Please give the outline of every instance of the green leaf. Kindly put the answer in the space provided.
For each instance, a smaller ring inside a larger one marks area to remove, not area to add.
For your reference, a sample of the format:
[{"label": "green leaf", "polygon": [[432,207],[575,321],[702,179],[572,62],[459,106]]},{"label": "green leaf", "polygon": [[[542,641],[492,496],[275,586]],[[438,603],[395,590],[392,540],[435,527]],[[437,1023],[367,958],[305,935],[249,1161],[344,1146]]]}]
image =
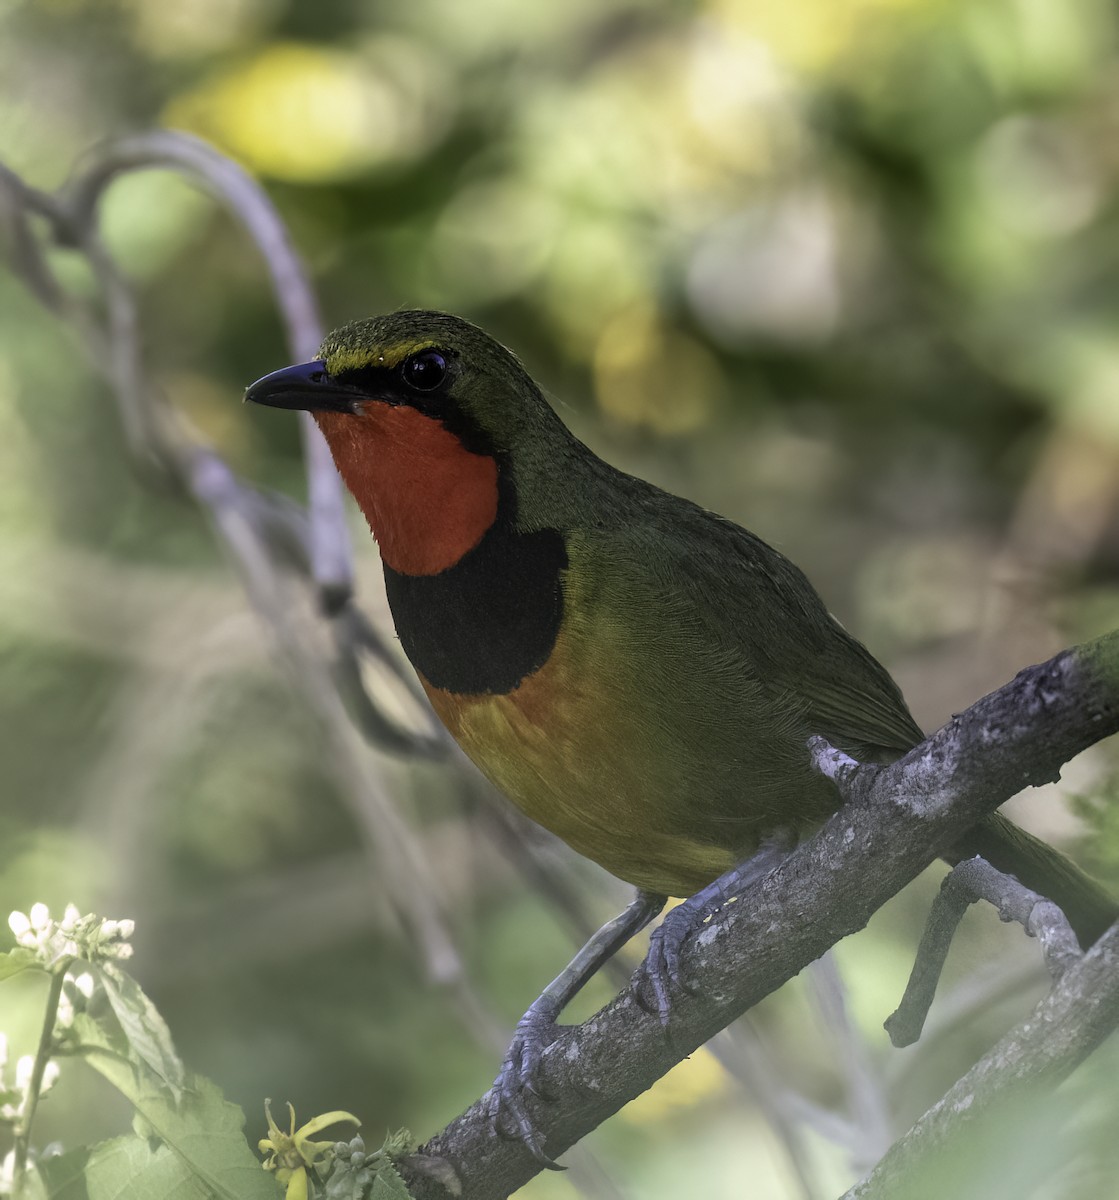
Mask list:
[{"label": "green leaf", "polygon": [[212,1194],[167,1146],[160,1144],[153,1146],[145,1139],[134,1136],[125,1136],[44,1161],[43,1168],[47,1200],[201,1200],[210,1200]]},{"label": "green leaf", "polygon": [[129,1044],[132,1057],[139,1060],[164,1082],[178,1101],[184,1086],[184,1068],[176,1053],[169,1030],[155,1006],[132,977],[112,963],[104,963],[95,968],[111,1007]]},{"label": "green leaf", "polygon": [[29,1165],[23,1179],[20,1192],[21,1200],[49,1200],[47,1188],[42,1175],[37,1167]]},{"label": "green leaf", "polygon": [[183,1077],[181,1099],[177,1100],[163,1080],[142,1063],[133,1062],[128,1041],[120,1029],[85,1013],[75,1014],[74,1025],[81,1055],[134,1105],[141,1128],[165,1144],[191,1175],[221,1200],[277,1200],[277,1186],[243,1136],[244,1116],[238,1107],[225,1101],[219,1089],[207,1079],[187,1073]]},{"label": "green leaf", "polygon": [[326,1200],[366,1200],[368,1186],[374,1178],[374,1171],[372,1167],[364,1166],[355,1169],[345,1164],[339,1164],[331,1173],[325,1183],[323,1194]]},{"label": "green leaf", "polygon": [[45,1190],[50,1200],[85,1200],[88,1195],[85,1183],[85,1173],[90,1159],[99,1147],[84,1146],[62,1154],[41,1160],[38,1165]]},{"label": "green leaf", "polygon": [[341,1149],[331,1162],[323,1191],[326,1200],[412,1200],[411,1195],[394,1165],[391,1155],[411,1153],[417,1143],[408,1130],[402,1129],[394,1133],[389,1133],[382,1147],[371,1154],[366,1154],[361,1136],[355,1136],[348,1145],[343,1144]]},{"label": "green leaf", "polygon": [[369,1196],[369,1200],[414,1200],[401,1177],[391,1162],[386,1159],[377,1172]]},{"label": "green leaf", "polygon": [[25,947],[18,947],[8,952],[0,953],[0,980],[9,978],[27,969],[41,965],[35,954],[29,949]]}]

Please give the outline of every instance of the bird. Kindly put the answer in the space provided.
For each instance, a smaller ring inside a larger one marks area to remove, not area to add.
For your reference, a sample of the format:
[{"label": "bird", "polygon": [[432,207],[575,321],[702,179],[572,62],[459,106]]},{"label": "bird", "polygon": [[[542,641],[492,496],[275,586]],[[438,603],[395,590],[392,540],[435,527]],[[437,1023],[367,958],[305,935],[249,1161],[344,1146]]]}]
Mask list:
[{"label": "bird", "polygon": [[[833,784],[812,767],[807,741],[818,735],[859,762],[889,763],[925,739],[890,673],[830,612],[803,572],[772,546],[732,521],[611,466],[569,432],[517,356],[477,326],[447,312],[402,310],[348,324],[327,335],[314,360],[270,372],[246,389],[249,402],[311,412],[380,549],[388,601],[399,639],[436,714],[470,759],[522,812],[637,891],[626,911],[599,930],[524,1014],[488,1098],[495,1126],[504,1114],[537,1160],[553,1166],[523,1101],[564,1006],[602,963],[660,912],[669,897],[684,897],[654,932],[644,970],[662,1021],[670,1016],[683,942],[718,908],[824,822],[841,802]],[[1059,852],[996,813],[984,818],[944,857],[952,863],[977,854],[1060,905],[1086,945],[1119,915],[1114,899]]]}]

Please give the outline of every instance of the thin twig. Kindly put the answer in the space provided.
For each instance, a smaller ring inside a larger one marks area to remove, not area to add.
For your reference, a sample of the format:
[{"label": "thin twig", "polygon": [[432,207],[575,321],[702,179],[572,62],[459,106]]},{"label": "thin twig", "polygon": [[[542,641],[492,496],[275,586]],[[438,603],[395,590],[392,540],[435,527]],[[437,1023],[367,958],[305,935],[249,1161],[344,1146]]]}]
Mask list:
[{"label": "thin twig", "polygon": [[[766,1089],[769,1099],[777,1105],[788,1121],[803,1125],[822,1138],[846,1150],[853,1151],[859,1137],[850,1120],[833,1109],[825,1108],[789,1086],[783,1078],[784,1073],[776,1062],[766,1040],[755,1021],[747,1014],[732,1024],[724,1031],[744,1057],[753,1062],[752,1070]],[[720,1034],[714,1041],[719,1041],[724,1035]]]},{"label": "thin twig", "polygon": [[881,1157],[891,1142],[890,1120],[881,1082],[870,1059],[862,1034],[853,1024],[848,1010],[845,987],[833,952],[829,951],[813,964],[806,976],[817,1008],[837,1050],[841,1067],[840,1077],[845,1081],[852,1127],[860,1132],[857,1143],[849,1148],[857,1170],[864,1171]]},{"label": "thin twig", "polygon": [[815,1200],[820,1194],[809,1171],[807,1148],[800,1127],[804,1112],[791,1102],[792,1093],[784,1084],[755,1030],[744,1017],[711,1039],[707,1047],[766,1119],[785,1152],[785,1158],[804,1200]]},{"label": "thin twig", "polygon": [[45,219],[57,244],[67,244],[72,240],[69,220],[54,197],[29,186],[0,161],[0,209],[9,232],[12,269],[44,307],[62,320],[68,333],[75,333],[86,355],[103,377],[108,378],[111,370],[111,352],[105,332],[87,305],[71,296],[61,287],[30,227],[29,217],[33,215]]},{"label": "thin twig", "polygon": [[240,485],[226,464],[216,455],[198,452],[192,474],[192,492],[208,511],[254,608],[263,616],[292,675],[318,715],[332,746],[330,757],[350,799],[351,811],[402,924],[414,932],[431,979],[446,983],[463,978],[462,964],[444,920],[436,875],[386,791],[382,779],[374,773],[346,714],[328,669],[297,626],[283,586],[240,503]]},{"label": "thin twig", "polygon": [[897,1010],[886,1020],[885,1027],[895,1047],[908,1046],[919,1040],[957,925],[970,905],[983,898],[996,907],[1003,922],[1019,922],[1030,936],[1037,936],[1050,974],[1055,978],[1081,956],[1077,938],[1059,907],[978,857],[957,864],[945,877],[932,906],[905,992]]},{"label": "thin twig", "polygon": [[[136,300],[93,228],[97,198],[119,171],[150,164],[150,139],[140,138],[109,145],[72,183],[62,200],[28,187],[8,170],[0,174],[7,205],[28,207],[48,220],[55,238],[85,254],[105,299],[107,330],[86,337],[93,361],[114,391],[133,453],[187,490],[207,511],[255,607],[272,630],[276,646],[290,663],[293,681],[304,691],[336,746],[331,757],[366,843],[404,927],[412,930],[431,977],[465,987],[461,962],[440,909],[437,881],[423,854],[365,758],[341,702],[327,662],[296,629],[289,605],[280,600],[285,586],[271,559],[259,525],[261,506],[254,493],[156,397],[143,368]],[[251,213],[264,248],[277,254],[287,235],[266,200],[254,209],[246,197],[257,187],[248,180],[237,203]],[[301,337],[310,336],[313,313],[288,299],[290,321]],[[289,249],[287,266],[275,269],[274,278],[291,283],[294,259]],[[169,160],[181,141],[169,135],[156,139]],[[230,163],[226,163],[234,191],[248,178]],[[226,161],[197,142],[198,160]],[[226,177],[216,170],[209,176],[214,184]],[[62,304],[59,316],[71,315]]]},{"label": "thin twig", "polygon": [[977,1017],[1012,1000],[1019,1000],[1041,983],[1041,965],[1032,962],[1024,966],[1001,957],[983,964],[958,983],[941,1001],[927,1021],[920,1040],[909,1054],[894,1055],[887,1063],[885,1074],[889,1093],[894,1095],[905,1080],[925,1078],[924,1066],[942,1052],[941,1045],[955,1033],[973,1029]]}]

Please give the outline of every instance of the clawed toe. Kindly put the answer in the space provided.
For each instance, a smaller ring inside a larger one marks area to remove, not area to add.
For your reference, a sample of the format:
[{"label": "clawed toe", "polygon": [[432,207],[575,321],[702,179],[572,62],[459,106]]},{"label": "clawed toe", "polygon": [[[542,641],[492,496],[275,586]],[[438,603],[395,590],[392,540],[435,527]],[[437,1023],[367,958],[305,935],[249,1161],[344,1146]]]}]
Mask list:
[{"label": "clawed toe", "polygon": [[[662,1025],[667,1027],[671,1014],[672,1003],[670,989],[679,984],[678,956],[666,954],[662,941],[651,944],[649,953],[639,972],[634,993],[638,1003],[647,1013],[657,1015]],[[652,1004],[646,999],[646,988],[652,995]]]},{"label": "clawed toe", "polygon": [[[671,911],[651,936],[649,952],[639,972],[634,993],[638,1004],[647,1012],[657,1015],[662,1025],[667,1028],[671,1016],[672,1002],[671,990],[675,988],[694,995],[694,989],[681,975],[681,951],[685,942],[705,921],[708,914],[703,907],[687,901]],[[646,984],[652,995],[653,1004],[647,1002],[642,984]]]},{"label": "clawed toe", "polygon": [[634,994],[638,1005],[651,1014],[654,1010],[643,994],[645,983],[652,994],[656,1012],[663,1026],[667,1027],[672,1009],[671,989],[677,988],[694,995],[696,990],[681,977],[681,951],[687,939],[729,902],[770,872],[787,856],[794,840],[788,831],[779,831],[761,844],[754,855],[722,875],[670,911],[651,935],[649,952],[634,981]]},{"label": "clawed toe", "polygon": [[[520,1095],[502,1095],[495,1103],[491,1102],[492,1124],[496,1135],[507,1140],[519,1141],[527,1148],[537,1162],[547,1169],[561,1171],[565,1169],[544,1153],[541,1134],[528,1114]],[[512,1125],[505,1122],[507,1117]]]},{"label": "clawed toe", "polygon": [[486,1102],[487,1117],[498,1136],[521,1141],[541,1165],[549,1169],[564,1170],[543,1151],[542,1139],[525,1106],[523,1096],[527,1092],[546,1102],[552,1100],[539,1083],[539,1068],[544,1052],[557,1035],[558,1029],[550,1015],[536,1012],[531,1008],[518,1024],[514,1037]]}]

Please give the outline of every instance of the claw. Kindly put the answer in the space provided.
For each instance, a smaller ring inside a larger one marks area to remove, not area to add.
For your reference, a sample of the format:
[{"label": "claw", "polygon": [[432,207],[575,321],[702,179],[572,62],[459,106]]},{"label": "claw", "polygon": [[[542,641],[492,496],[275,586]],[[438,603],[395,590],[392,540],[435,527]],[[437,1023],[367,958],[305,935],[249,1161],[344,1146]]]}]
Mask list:
[{"label": "claw", "polygon": [[[554,1011],[540,999],[525,1014],[518,1023],[514,1036],[486,1102],[487,1119],[498,1136],[522,1142],[538,1163],[550,1170],[565,1170],[544,1153],[541,1137],[524,1104],[523,1095],[526,1091],[547,1103],[551,1099],[538,1084],[538,1072],[544,1052],[558,1034]],[[513,1131],[504,1124],[504,1118],[512,1119]]]},{"label": "claw", "polygon": [[734,867],[671,910],[651,935],[648,955],[634,979],[634,997],[639,1006],[651,1015],[653,1011],[642,994],[642,983],[647,983],[653,995],[656,1011],[662,1025],[667,1029],[672,1009],[671,988],[677,988],[694,995],[697,990],[681,977],[681,951],[684,944],[706,921],[780,863],[795,843],[789,831],[779,831],[760,844],[753,856]]},{"label": "claw", "polygon": [[652,1015],[656,1010],[655,1006],[650,1004],[646,998],[644,986],[649,979],[644,961],[637,969],[630,983],[630,991],[635,1004],[647,1015]]},{"label": "claw", "polygon": [[[608,959],[662,909],[666,897],[638,890],[636,897],[619,916],[606,923],[591,937],[559,975],[530,1007],[518,1024],[514,1037],[492,1088],[485,1101],[486,1118],[496,1135],[519,1138],[540,1165],[562,1171],[543,1151],[541,1137],[525,1107],[524,1096],[526,1092],[546,1103],[553,1100],[539,1085],[539,1069],[545,1051],[558,1034],[557,1018],[569,1002]],[[503,1118],[509,1118],[516,1130],[503,1129]]]},{"label": "claw", "polygon": [[[641,970],[653,995],[656,1013],[662,1025],[667,1028],[670,1019],[672,1006],[671,989],[692,990],[681,977],[681,964],[680,951],[685,941],[704,921],[709,914],[706,905],[696,902],[697,896],[679,905],[668,914],[651,936],[649,951]],[[648,1012],[654,1011],[643,1000],[640,987],[637,991],[638,1002]]]},{"label": "claw", "polygon": [[673,908],[651,936],[649,952],[640,970],[653,995],[655,1009],[646,1004],[639,988],[636,993],[639,1005],[651,1014],[655,1011],[663,1027],[668,1028],[673,1003],[671,989],[678,989],[690,995],[696,994],[696,988],[682,976],[681,951],[686,941],[711,918],[718,912],[724,901],[721,892],[714,898],[706,889]]},{"label": "claw", "polygon": [[[497,1102],[493,1123],[494,1133],[503,1139],[521,1142],[529,1151],[537,1162],[546,1169],[558,1171],[562,1171],[566,1169],[555,1162],[544,1152],[541,1137],[527,1112],[519,1095],[517,1096],[502,1096]],[[510,1129],[501,1121],[504,1116],[511,1118],[514,1128]]]}]

